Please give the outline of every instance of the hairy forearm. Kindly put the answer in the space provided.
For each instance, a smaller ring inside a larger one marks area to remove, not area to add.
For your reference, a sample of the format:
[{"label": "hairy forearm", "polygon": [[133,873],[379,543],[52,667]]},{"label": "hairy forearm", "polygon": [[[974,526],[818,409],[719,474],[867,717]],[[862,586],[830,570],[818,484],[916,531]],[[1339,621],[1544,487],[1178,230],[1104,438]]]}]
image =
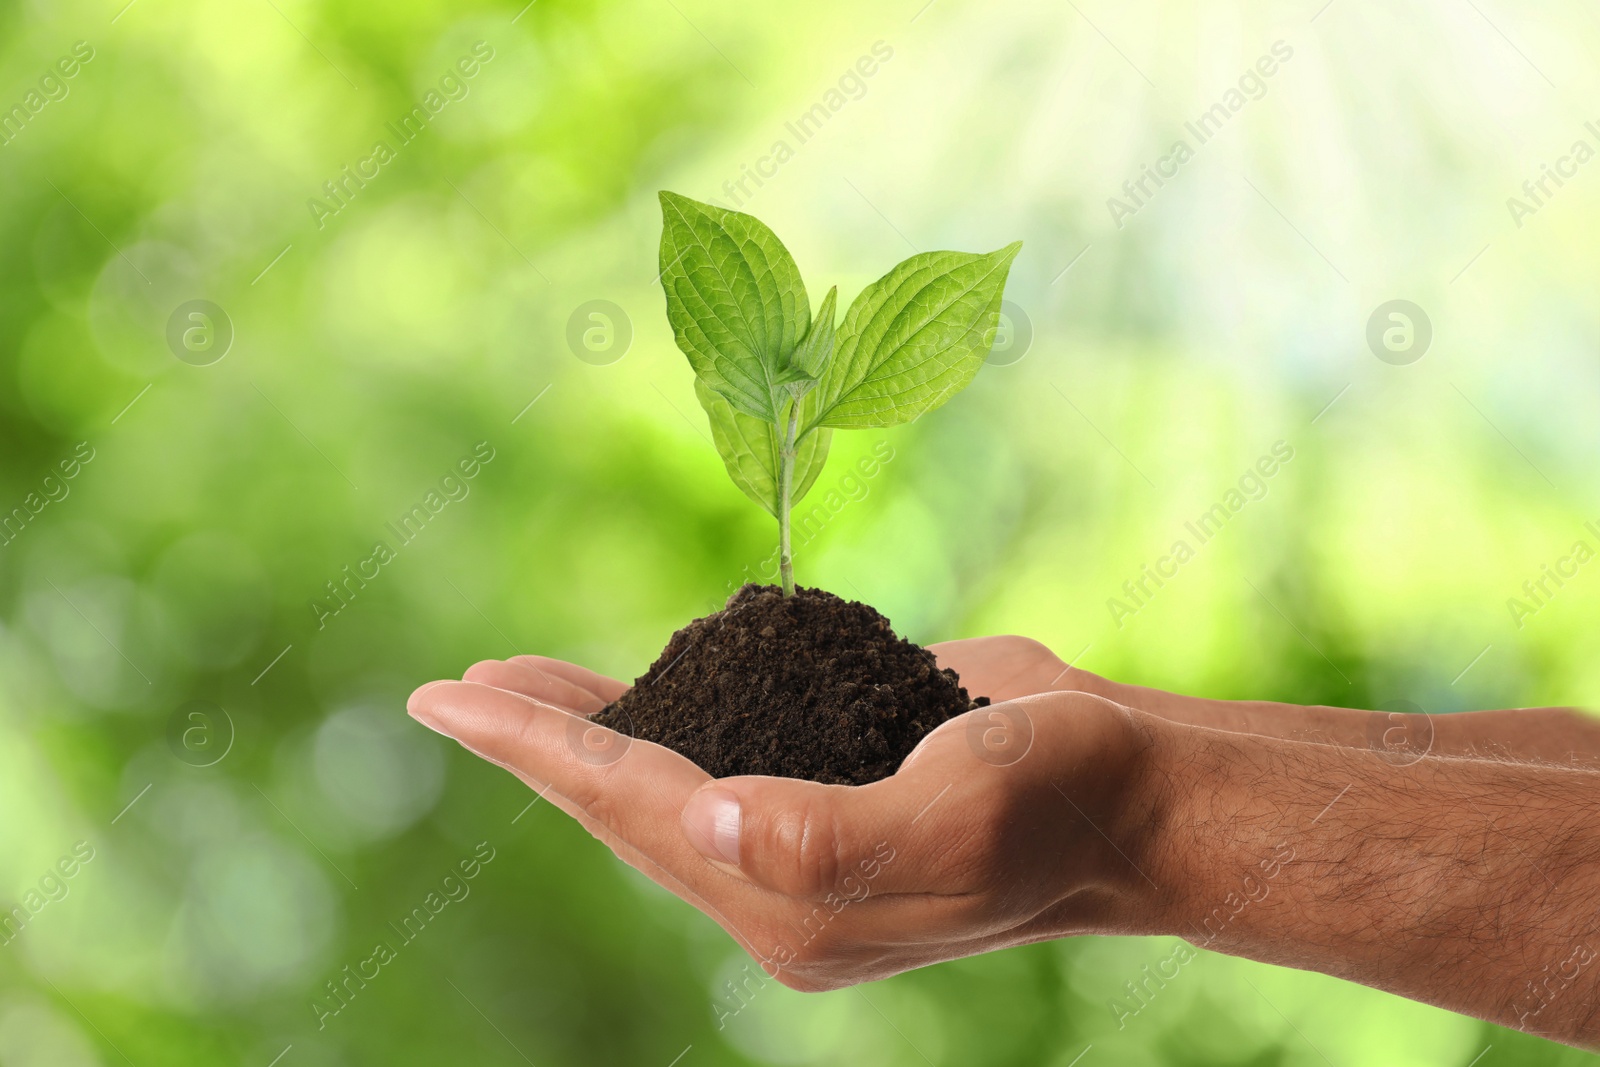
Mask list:
[{"label": "hairy forearm", "polygon": [[1328,706],[1304,706],[1261,701],[1223,701],[1184,696],[1145,687],[1121,684],[1072,668],[1055,682],[1057,688],[1093,692],[1143,712],[1183,724],[1309,743],[1382,750],[1397,756],[1439,756],[1541,763],[1600,771],[1600,719],[1575,709],[1555,707],[1481,711],[1428,715],[1367,711]]},{"label": "hairy forearm", "polygon": [[1600,891],[1600,792],[1592,773],[1487,760],[1425,758],[1406,763],[1355,748],[1315,745],[1149,720],[1151,785],[1163,797],[1148,856],[1170,901],[1163,926],[1198,945],[1249,958],[1327,973],[1500,1023],[1585,1046],[1600,1043],[1600,927],[1594,904]]}]

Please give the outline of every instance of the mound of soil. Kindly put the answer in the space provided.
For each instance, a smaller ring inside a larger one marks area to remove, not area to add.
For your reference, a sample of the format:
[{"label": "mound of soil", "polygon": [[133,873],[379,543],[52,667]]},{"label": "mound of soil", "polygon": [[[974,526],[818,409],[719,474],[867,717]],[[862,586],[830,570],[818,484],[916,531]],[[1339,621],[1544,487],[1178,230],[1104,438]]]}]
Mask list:
[{"label": "mound of soil", "polygon": [[715,777],[742,775],[786,776],[833,784],[861,785],[890,776],[924,736],[950,718],[989,703],[987,696],[970,699],[954,671],[938,668],[933,653],[896,635],[885,618],[869,606],[804,586],[786,599],[778,587],[748,584],[735,593],[723,610],[696,620],[675,633],[658,659],[628,692],[593,718],[611,729],[675,749]]}]

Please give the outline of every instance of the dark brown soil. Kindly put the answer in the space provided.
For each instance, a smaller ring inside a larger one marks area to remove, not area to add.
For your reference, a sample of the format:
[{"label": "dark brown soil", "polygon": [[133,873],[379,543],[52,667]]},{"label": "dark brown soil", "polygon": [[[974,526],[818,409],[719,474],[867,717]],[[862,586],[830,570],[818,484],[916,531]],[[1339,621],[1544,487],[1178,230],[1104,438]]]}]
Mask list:
[{"label": "dark brown soil", "polygon": [[891,775],[922,738],[951,717],[989,703],[987,696],[971,700],[953,670],[938,668],[933,653],[896,635],[884,617],[867,605],[845,601],[823,590],[802,588],[786,599],[777,587],[746,584],[722,611],[696,620],[674,634],[659,658],[627,693],[595,716],[595,721],[626,734],[674,748],[714,776],[777,775],[845,785],[865,784]]}]

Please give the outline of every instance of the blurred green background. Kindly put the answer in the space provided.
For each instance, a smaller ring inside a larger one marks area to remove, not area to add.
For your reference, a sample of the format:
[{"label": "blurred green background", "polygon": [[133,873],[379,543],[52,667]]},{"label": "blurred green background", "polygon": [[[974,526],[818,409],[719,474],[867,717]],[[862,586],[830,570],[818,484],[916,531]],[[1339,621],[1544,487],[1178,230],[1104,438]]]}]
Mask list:
[{"label": "blurred green background", "polygon": [[[1530,615],[1509,606],[1600,519],[1592,462],[1600,436],[1595,244],[1600,166],[1572,156],[1577,140],[1600,148],[1599,15],[1582,3],[1014,3],[906,0],[778,6],[671,0],[481,4],[31,0],[0,11],[0,514],[0,895],[27,918],[0,948],[0,1065],[648,1064],[1544,1064],[1590,1062],[1583,1054],[1331,979],[1202,954],[1119,1027],[1126,984],[1173,953],[1169,940],[1082,939],[942,965],[861,989],[806,997],[769,984],[721,1028],[717,1008],[745,958],[711,922],[643,881],[517,782],[405,718],[405,694],[480,659],[538,650],[632,678],[680,624],[716,605],[771,554],[774,526],[722,474],[655,286],[659,187],[752,210],[782,235],[818,298],[834,282],[846,298],[916,248],[990,249],[1023,237],[994,363],[952,404],[910,428],[843,436],[808,505],[842,500],[798,554],[799,580],[874,603],[914,640],[1025,632],[1103,675],[1200,694],[1447,710],[1594,700],[1600,687],[1599,564],[1584,565]],[[1280,440],[1294,455],[1158,593],[1128,614],[1108,604]],[[1422,308],[1432,333],[1379,358],[1366,339],[1373,311],[1398,298]],[[382,941],[401,947],[334,1015],[326,988]],[[853,458],[881,447],[894,457],[866,482],[844,482]],[[404,544],[389,528],[433,492],[426,525]],[[395,931],[432,893],[438,911],[410,942]]]}]

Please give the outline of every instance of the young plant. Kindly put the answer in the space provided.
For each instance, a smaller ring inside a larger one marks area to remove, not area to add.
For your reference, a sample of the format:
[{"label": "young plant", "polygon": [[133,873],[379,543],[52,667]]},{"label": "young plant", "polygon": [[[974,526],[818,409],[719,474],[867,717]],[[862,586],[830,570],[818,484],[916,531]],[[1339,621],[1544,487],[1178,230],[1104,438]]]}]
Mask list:
[{"label": "young plant", "polygon": [[735,485],[778,519],[782,594],[794,595],[789,515],[821,473],[834,429],[882,428],[908,422],[941,405],[972,380],[993,344],[1007,272],[1022,242],[985,254],[940,251],[914,254],[864,289],[835,327],[836,287],[830,288],[815,317],[799,269],[778,237],[755,217],[662,191],[661,280],[676,341],[696,374],[696,394],[709,419],[715,444]]}]

